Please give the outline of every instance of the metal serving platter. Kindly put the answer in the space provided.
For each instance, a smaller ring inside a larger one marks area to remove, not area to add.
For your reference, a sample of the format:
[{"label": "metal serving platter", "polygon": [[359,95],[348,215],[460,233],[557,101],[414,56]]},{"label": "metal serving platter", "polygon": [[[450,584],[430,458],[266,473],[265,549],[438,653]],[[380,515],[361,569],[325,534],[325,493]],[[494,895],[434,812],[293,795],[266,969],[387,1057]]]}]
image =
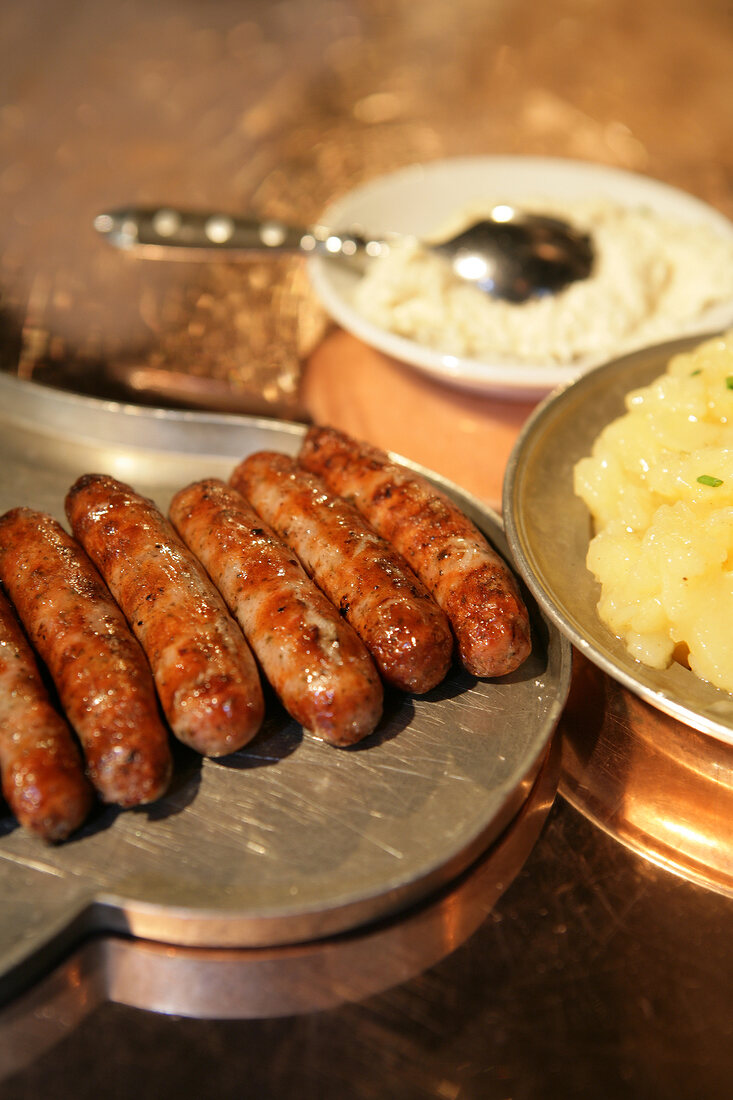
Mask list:
[{"label": "metal serving platter", "polygon": [[27,1066],[106,1002],[169,1015],[214,1019],[261,1019],[322,1011],[367,998],[404,983],[447,957],[474,933],[518,875],[539,836],[555,798],[560,762],[560,737],[553,738],[535,784],[517,816],[499,838],[466,872],[406,911],[346,934],[301,944],[275,947],[219,948],[176,946],[109,933],[86,938],[43,978],[0,1009],[0,1093],[3,1080]]},{"label": "metal serving platter", "polygon": [[573,469],[579,459],[590,454],[594,441],[604,426],[625,412],[625,398],[629,391],[646,385],[663,373],[672,355],[693,349],[709,336],[696,336],[644,349],[608,363],[547,398],[527,421],[513,450],[505,477],[503,506],[508,538],[517,567],[545,612],[578,649],[605,672],[660,711],[701,732],[733,745],[733,696],[706,683],[677,662],[662,671],[648,667],[631,656],[622,642],[608,630],[596,612],[601,589],[585,564],[592,528],[589,510],[573,490]]},{"label": "metal serving platter", "polygon": [[[0,995],[11,996],[89,931],[124,932],[143,939],[203,947],[250,947],[312,941],[403,911],[471,865],[518,813],[540,769],[569,688],[570,647],[529,598],[535,651],[518,673],[495,681],[477,681],[455,668],[440,687],[423,698],[387,693],[384,718],[371,738],[351,750],[336,750],[308,736],[271,700],[264,729],[249,747],[221,761],[204,760],[180,748],[170,793],[154,806],[126,812],[100,806],[85,827],[67,843],[53,848],[24,833],[6,812],[0,821]],[[283,422],[133,407],[62,393],[0,374],[0,510],[22,503],[43,509],[63,520],[63,500],[70,483],[84,471],[105,471],[128,482],[166,508],[175,490],[201,476],[227,476],[239,458],[261,447],[296,453],[304,428]],[[508,553],[499,518],[455,487],[430,474],[470,514],[504,553]]]}]

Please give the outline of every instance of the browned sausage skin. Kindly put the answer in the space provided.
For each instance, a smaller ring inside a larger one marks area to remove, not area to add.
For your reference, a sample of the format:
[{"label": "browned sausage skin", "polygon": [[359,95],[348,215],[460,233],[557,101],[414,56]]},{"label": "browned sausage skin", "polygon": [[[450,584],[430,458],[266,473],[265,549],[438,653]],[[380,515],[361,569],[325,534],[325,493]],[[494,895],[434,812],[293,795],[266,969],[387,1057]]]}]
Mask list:
[{"label": "browned sausage skin", "polygon": [[0,517],[0,576],[32,643],[45,664],[55,684],[64,712],[80,739],[90,779],[104,801],[127,807],[155,800],[165,791],[172,771],[167,731],[161,720],[148,665],[123,616],[85,553],[52,517],[26,508],[16,508]]},{"label": "browned sausage skin", "polygon": [[434,488],[428,481],[399,464],[390,461],[385,453],[370,445],[359,443],[335,429],[315,427],[308,431],[298,460],[305,468],[321,476],[333,491],[352,501],[378,532],[395,546],[430,590],[451,621],[465,668],[478,677],[500,676],[516,669],[529,654],[531,647],[528,615],[513,575],[481,533],[453,502]]},{"label": "browned sausage skin", "polygon": [[64,840],[83,823],[91,807],[93,797],[92,788],[85,776],[80,754],[68,724],[53,707],[44,686],[34,655],[12,607],[0,591],[0,770],[3,794],[11,810],[21,825],[48,841]]},{"label": "browned sausage skin", "polygon": [[437,685],[445,676],[452,657],[452,639],[447,621],[427,591],[391,546],[371,529],[354,507],[330,492],[319,478],[299,467],[293,458],[273,452],[260,452],[244,460],[232,474],[232,485],[248,498],[262,517],[296,553],[311,576],[356,630],[371,653],[384,679],[404,691],[423,693]]},{"label": "browned sausage skin", "polygon": [[154,503],[108,475],[86,474],[73,485],[66,498],[66,512],[74,532],[102,574],[147,655],[164,712],[176,737],[197,751],[208,756],[224,755],[239,749],[255,735],[263,719],[264,701],[254,658],[238,625],[234,622],[210,579]]},{"label": "browned sausage skin", "polygon": [[208,479],[183,488],[172,500],[169,515],[185,542],[204,566],[242,628],[267,677],[290,714],[308,730],[334,745],[353,744],[372,732],[382,713],[382,686],[373,663],[359,638],[307,575],[295,557],[241,495],[219,480]]}]

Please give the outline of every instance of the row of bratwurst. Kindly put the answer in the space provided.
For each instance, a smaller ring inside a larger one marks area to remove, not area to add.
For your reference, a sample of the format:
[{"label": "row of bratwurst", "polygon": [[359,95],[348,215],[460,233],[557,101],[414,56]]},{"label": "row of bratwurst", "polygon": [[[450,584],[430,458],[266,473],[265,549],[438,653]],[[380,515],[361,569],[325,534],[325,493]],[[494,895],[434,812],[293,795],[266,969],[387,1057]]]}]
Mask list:
[{"label": "row of bratwurst", "polygon": [[[512,574],[469,519],[431,485],[377,450],[331,429],[312,428],[297,460],[273,451],[253,454],[236,467],[229,484],[211,478],[185,487],[172,499],[169,522],[152,502],[110,476],[87,473],[72,486],[65,501],[73,538],[49,515],[18,507],[0,517],[0,579],[16,611],[0,592],[0,767],[4,797],[20,823],[50,840],[62,840],[84,821],[94,798],[127,807],[152,801],[164,794],[172,772],[168,733],[204,755],[221,756],[238,750],[255,736],[265,714],[260,669],[292,717],[320,739],[343,747],[372,733],[382,714],[382,681],[410,693],[427,693],[446,676],[456,644],[461,661],[474,676],[493,677],[513,671],[530,652],[529,620]],[[64,717],[55,709],[43,686],[36,653],[54,682]]]}]

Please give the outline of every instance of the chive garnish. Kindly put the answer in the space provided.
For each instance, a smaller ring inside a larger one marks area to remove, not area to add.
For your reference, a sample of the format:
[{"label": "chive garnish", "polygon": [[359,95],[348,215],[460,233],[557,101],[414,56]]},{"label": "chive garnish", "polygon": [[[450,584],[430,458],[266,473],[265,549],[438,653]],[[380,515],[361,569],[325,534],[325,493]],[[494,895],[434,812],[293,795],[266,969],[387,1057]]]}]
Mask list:
[{"label": "chive garnish", "polygon": [[696,479],[698,483],[711,487],[718,487],[723,484],[722,479],[709,475],[701,475]]},{"label": "chive garnish", "polygon": [[699,368],[691,372],[690,377],[699,376],[702,372],[702,368]]},{"label": "chive garnish", "polygon": [[733,375],[726,377],[725,383],[728,390],[733,390]]}]

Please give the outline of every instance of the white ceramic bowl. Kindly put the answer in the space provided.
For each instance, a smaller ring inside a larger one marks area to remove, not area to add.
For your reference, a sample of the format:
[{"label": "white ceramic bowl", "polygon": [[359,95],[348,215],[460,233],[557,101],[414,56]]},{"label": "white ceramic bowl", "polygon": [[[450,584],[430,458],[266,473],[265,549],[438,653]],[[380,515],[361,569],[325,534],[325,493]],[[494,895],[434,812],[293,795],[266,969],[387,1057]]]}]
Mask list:
[{"label": "white ceramic bowl", "polygon": [[[515,200],[547,196],[561,201],[607,199],[630,207],[648,206],[661,216],[707,226],[733,241],[733,225],[725,216],[697,198],[651,178],[593,163],[551,158],[486,156],[453,159],[415,165],[369,182],[337,200],[322,213],[321,221],[336,228],[362,227],[372,233],[402,232],[422,238],[465,206],[497,196],[510,196]],[[440,380],[474,390],[523,399],[539,398],[609,358],[581,360],[568,367],[547,363],[492,362],[467,359],[443,353],[381,329],[364,318],[352,305],[353,292],[360,276],[357,272],[328,257],[312,257],[308,262],[311,282],[333,320],[369,345]],[[694,326],[680,329],[679,336],[725,328],[733,322],[733,300],[704,314]]]}]

